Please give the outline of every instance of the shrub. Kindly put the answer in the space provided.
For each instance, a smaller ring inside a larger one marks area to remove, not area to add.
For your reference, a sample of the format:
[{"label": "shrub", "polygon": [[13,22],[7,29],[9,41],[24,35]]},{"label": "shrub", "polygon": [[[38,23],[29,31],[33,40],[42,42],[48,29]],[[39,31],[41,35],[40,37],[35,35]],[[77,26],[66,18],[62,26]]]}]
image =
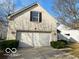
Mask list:
[{"label": "shrub", "polygon": [[62,40],[58,40],[58,41],[63,42],[66,44],[64,45],[68,44],[68,41],[64,40],[60,39]]},{"label": "shrub", "polygon": [[1,50],[3,50],[3,51],[7,48],[18,48],[19,41],[15,40],[4,40],[6,41],[2,41],[0,45]]},{"label": "shrub", "polygon": [[53,41],[50,43],[52,47],[59,49],[61,48],[65,48],[67,44],[67,41],[63,40],[59,40],[57,41]]}]

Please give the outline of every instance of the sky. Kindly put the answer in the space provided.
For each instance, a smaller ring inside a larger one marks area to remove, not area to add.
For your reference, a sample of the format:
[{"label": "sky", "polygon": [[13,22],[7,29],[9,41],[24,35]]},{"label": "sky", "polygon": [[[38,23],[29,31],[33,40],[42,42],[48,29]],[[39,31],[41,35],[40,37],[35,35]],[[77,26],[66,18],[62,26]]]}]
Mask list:
[{"label": "sky", "polygon": [[[39,3],[47,12],[50,13],[53,17],[57,18],[60,15],[57,13],[57,11],[54,6],[55,5],[55,3],[57,0],[0,0],[0,3],[3,3],[4,1],[13,1],[15,6],[15,9],[17,11],[35,2]],[[76,4],[76,7],[78,7],[79,8],[79,3]],[[4,13],[1,11],[1,13],[0,14],[2,15]],[[68,21],[67,22],[71,22],[69,21],[70,19],[69,20],[67,19]],[[2,6],[0,7],[1,8]],[[5,9],[7,8],[7,7]],[[1,14],[2,13],[2,14]]]},{"label": "sky", "polygon": [[48,11],[51,15],[56,16],[55,13],[53,6],[55,1],[56,0],[14,0],[16,8],[16,10],[18,10],[33,3],[36,2],[38,2],[46,11],[47,9],[47,13]]},{"label": "sky", "polygon": [[[51,14],[51,15],[56,17],[57,15],[54,9],[56,9],[52,6],[54,6],[54,2],[57,0],[0,0],[0,3],[3,3],[7,1],[13,1],[15,6],[15,10],[19,10],[22,9],[22,8],[27,6],[35,2],[39,3],[47,12]],[[7,10],[7,7],[6,8]]]},{"label": "sky", "polygon": [[[14,2],[15,8],[16,12],[17,11],[27,6],[32,4],[33,3],[37,2],[38,3],[49,13],[53,16],[56,17],[57,15],[55,12],[53,7],[55,0],[0,0],[0,4],[2,4],[2,5],[1,7],[0,5],[0,9],[1,13],[0,11],[0,16],[5,17],[7,15],[7,11],[6,13],[8,6],[6,8],[5,6],[8,4],[8,1],[10,1],[12,2],[10,3]],[[2,6],[4,6],[3,8]],[[13,4],[11,4],[11,5],[12,5]],[[10,7],[11,9],[11,6]],[[3,11],[3,12],[2,13],[2,11]],[[4,13],[4,11],[5,11],[5,12]],[[3,14],[3,15],[2,16],[2,14]]]}]

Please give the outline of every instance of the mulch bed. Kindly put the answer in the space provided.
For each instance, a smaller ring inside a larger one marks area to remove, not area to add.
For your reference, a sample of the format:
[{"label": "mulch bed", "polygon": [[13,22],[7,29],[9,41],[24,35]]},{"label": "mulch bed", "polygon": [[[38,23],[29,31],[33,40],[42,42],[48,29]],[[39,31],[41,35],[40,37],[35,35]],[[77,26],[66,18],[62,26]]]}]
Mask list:
[{"label": "mulch bed", "polygon": [[0,59],[7,59],[7,55],[6,57],[3,52],[0,52]]}]

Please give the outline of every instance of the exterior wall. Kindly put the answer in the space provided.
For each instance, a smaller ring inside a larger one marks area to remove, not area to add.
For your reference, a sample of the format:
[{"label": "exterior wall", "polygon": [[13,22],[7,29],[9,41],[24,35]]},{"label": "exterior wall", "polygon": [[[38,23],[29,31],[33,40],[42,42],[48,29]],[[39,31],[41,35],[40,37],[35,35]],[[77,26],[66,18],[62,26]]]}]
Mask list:
[{"label": "exterior wall", "polygon": [[[56,20],[45,11],[40,5],[38,5],[31,7],[31,8],[20,13],[13,17],[12,16],[12,20],[9,21],[9,26],[7,35],[7,39],[15,39],[16,37],[16,30],[23,30],[36,31],[51,31],[52,33],[53,40],[56,40],[56,31],[57,25],[56,24]],[[30,11],[38,11],[42,12],[42,22],[41,23],[35,22],[30,22]]]}]

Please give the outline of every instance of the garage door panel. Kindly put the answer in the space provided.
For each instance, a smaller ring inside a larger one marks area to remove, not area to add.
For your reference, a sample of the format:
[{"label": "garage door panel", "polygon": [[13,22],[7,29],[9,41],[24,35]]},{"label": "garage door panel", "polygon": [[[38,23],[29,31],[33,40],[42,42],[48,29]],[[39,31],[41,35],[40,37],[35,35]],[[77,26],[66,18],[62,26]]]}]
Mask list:
[{"label": "garage door panel", "polygon": [[20,46],[23,47],[33,47],[32,37],[32,33],[21,33]]},{"label": "garage door panel", "polygon": [[17,39],[19,37],[20,42],[19,45],[21,47],[37,47],[46,46],[50,46],[51,34],[52,33],[41,33],[35,32],[37,33],[33,32],[23,32],[19,33],[20,35],[21,36],[17,36]]},{"label": "garage door panel", "polygon": [[34,45],[36,47],[40,46],[39,37],[39,33],[33,33],[33,39],[32,37]]},{"label": "garage door panel", "polygon": [[50,44],[49,39],[50,41],[50,34],[48,33],[41,33],[43,34],[39,34],[40,39],[39,40],[41,41],[39,41],[42,47],[43,46],[49,46]]},{"label": "garage door panel", "polygon": [[49,42],[51,38],[50,39],[51,35],[50,33],[33,33],[34,46],[38,47],[39,45],[39,47],[44,46],[50,46],[50,42]]}]

